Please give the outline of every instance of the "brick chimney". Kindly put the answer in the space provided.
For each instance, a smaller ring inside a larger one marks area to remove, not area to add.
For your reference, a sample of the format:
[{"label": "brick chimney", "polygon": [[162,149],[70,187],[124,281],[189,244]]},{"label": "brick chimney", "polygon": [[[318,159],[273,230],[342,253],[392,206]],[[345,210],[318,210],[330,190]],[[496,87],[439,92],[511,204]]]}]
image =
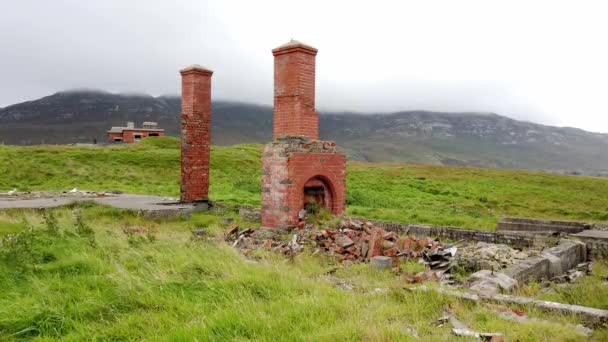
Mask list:
[{"label": "brick chimney", "polygon": [[261,201],[261,223],[263,227],[304,226],[305,222],[299,218],[300,210],[305,209],[312,212],[319,208],[325,207],[335,215],[343,215],[345,208],[345,190],[346,162],[345,155],[339,151],[334,141],[318,141],[318,114],[315,110],[315,57],[318,50],[293,40],[288,43],[273,50],[274,60],[274,112],[273,141],[266,145],[262,154]]},{"label": "brick chimney", "polygon": [[272,50],[274,58],[274,100],[273,139],[283,136],[304,136],[312,140],[318,140],[318,114],[315,110],[315,58],[318,50],[295,40],[291,40],[290,42]]},{"label": "brick chimney", "polygon": [[211,114],[211,83],[212,71],[198,65],[194,65],[180,70],[182,81],[181,112],[181,175],[180,198],[181,202],[200,202],[208,200],[209,175]]}]

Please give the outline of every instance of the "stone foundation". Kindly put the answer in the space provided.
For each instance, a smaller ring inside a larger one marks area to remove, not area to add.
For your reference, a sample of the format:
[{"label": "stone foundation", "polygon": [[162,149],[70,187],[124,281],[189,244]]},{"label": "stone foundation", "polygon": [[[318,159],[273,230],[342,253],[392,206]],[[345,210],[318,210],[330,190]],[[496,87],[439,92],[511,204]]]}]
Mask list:
[{"label": "stone foundation", "polygon": [[456,241],[458,240],[477,241],[491,243],[505,244],[517,247],[524,248],[530,247],[547,242],[548,237],[540,235],[514,233],[512,232],[494,232],[460,228],[452,227],[446,227],[401,223],[371,220],[370,221],[386,230],[405,235],[409,235],[435,237],[448,239]]},{"label": "stone foundation", "polygon": [[562,221],[533,219],[511,218],[503,218],[497,225],[497,231],[525,232],[534,233],[544,232],[549,233],[563,233],[572,234],[581,232],[584,230],[593,228],[591,224],[582,222]]},{"label": "stone foundation", "polygon": [[557,246],[547,249],[542,252],[540,256],[532,257],[513,265],[501,272],[520,282],[527,282],[533,280],[546,280],[562,274],[587,260],[587,256],[585,244],[579,241],[574,240],[562,239]]},{"label": "stone foundation", "polygon": [[608,231],[598,230],[587,230],[580,233],[572,235],[574,237],[585,243],[589,257],[593,259],[602,258],[608,258]]}]

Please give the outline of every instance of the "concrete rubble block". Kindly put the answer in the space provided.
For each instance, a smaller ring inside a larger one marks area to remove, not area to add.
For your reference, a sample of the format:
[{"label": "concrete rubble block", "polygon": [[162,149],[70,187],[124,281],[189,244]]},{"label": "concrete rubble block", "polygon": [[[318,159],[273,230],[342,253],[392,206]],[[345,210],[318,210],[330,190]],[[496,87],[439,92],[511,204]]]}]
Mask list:
[{"label": "concrete rubble block", "polygon": [[482,270],[470,275],[469,281],[471,282],[470,289],[478,293],[491,294],[495,294],[501,291],[511,291],[518,285],[518,281],[505,274],[500,272],[494,272],[487,270]]},{"label": "concrete rubble block", "polygon": [[586,247],[586,251],[589,258],[597,259],[598,258],[608,258],[608,227],[604,230],[598,230],[602,227],[598,226],[596,230],[587,230],[577,234],[571,235],[585,243]]},{"label": "concrete rubble block", "polygon": [[558,245],[547,250],[546,250],[544,254],[550,254],[555,256],[561,259],[562,267],[562,272],[564,272],[571,269],[580,263],[585,262],[587,259],[586,245],[582,242],[576,240],[564,239],[560,239]]},{"label": "concrete rubble block", "polygon": [[502,272],[510,277],[515,279],[519,282],[527,282],[533,280],[542,280],[548,278],[550,262],[547,258],[540,256],[536,256],[538,257],[533,257],[523,260],[516,264],[511,265],[511,266],[504,270]]},{"label": "concrete rubble block", "polygon": [[371,258],[370,257],[370,262],[375,268],[379,270],[388,269],[390,268],[392,264],[392,260],[390,257],[384,256],[375,256]]},{"label": "concrete rubble block", "polygon": [[347,248],[353,245],[355,245],[354,244],[353,240],[346,236],[338,236],[335,241],[335,242],[339,247],[343,248]]},{"label": "concrete rubble block", "polygon": [[554,277],[554,276],[562,274],[564,271],[562,267],[562,262],[561,258],[551,254],[547,252],[544,252],[540,255],[545,258],[549,261],[548,273],[548,277]]},{"label": "concrete rubble block", "polygon": [[377,227],[373,227],[372,230],[369,243],[369,249],[368,256],[371,258],[377,256],[381,256],[383,251],[382,244],[383,239],[382,238],[386,232],[382,229]]}]

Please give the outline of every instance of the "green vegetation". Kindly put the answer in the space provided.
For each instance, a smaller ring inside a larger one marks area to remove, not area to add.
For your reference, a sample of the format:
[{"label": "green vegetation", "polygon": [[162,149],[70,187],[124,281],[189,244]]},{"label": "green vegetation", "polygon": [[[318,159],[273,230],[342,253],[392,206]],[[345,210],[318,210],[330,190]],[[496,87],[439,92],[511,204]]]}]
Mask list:
[{"label": "green vegetation", "polygon": [[[76,206],[59,208],[44,212],[29,210],[0,211],[0,227],[19,227],[18,232],[1,240],[0,259],[0,340],[77,341],[173,340],[178,341],[239,340],[334,341],[371,340],[377,341],[402,340],[455,340],[449,326],[437,327],[433,324],[448,309],[475,330],[503,332],[508,340],[562,341],[587,339],[566,325],[580,323],[576,317],[565,315],[551,315],[526,308],[528,314],[554,321],[550,323],[515,323],[502,319],[491,307],[463,302],[431,292],[419,293],[405,290],[402,280],[388,272],[379,272],[364,263],[341,269],[333,259],[307,252],[288,260],[271,253],[258,253],[255,262],[246,260],[216,236],[227,227],[222,222],[222,216],[232,216],[240,223],[236,213],[197,213],[189,220],[149,221],[132,212],[85,203]],[[206,227],[211,237],[208,241],[190,239],[190,229]],[[125,227],[145,227],[146,234],[125,234]],[[606,336],[605,329],[595,332],[594,338],[600,340]],[[339,289],[340,284],[352,284],[352,290]]]},{"label": "green vegetation", "polygon": [[[429,166],[398,164],[376,164],[349,161],[347,183],[347,211],[349,215],[404,222],[459,226],[472,228],[493,229],[497,220],[504,216],[546,218],[608,222],[608,179],[555,175],[547,173],[461,167]],[[144,139],[140,144],[103,147],[36,146],[32,147],[0,146],[0,192],[15,188],[22,190],[64,190],[74,188],[102,191],[113,190],[171,196],[179,196],[179,143],[175,138]],[[212,151],[210,197],[216,201],[259,205],[260,181],[260,145],[237,145],[229,147],[213,146]]]},{"label": "green vegetation", "polygon": [[552,284],[549,289],[543,288],[539,283],[532,283],[524,286],[518,291],[520,295],[527,296],[532,296],[543,300],[574,304],[607,309],[608,307],[608,287],[606,283],[608,280],[608,260],[599,260],[592,263],[592,271],[590,275],[581,278],[572,284]]}]

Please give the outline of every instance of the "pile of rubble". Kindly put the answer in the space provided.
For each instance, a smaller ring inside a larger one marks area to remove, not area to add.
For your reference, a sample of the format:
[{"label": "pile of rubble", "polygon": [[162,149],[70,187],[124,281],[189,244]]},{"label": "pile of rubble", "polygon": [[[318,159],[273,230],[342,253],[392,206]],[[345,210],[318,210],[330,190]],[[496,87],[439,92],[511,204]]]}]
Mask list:
[{"label": "pile of rubble", "polygon": [[460,248],[456,258],[458,265],[462,266],[468,270],[500,270],[527,258],[530,254],[513,249],[506,245],[500,244],[494,244],[482,242],[476,244]]},{"label": "pile of rubble", "polygon": [[248,255],[252,250],[261,249],[277,252],[286,256],[292,256],[297,254],[302,251],[304,245],[308,243],[307,234],[294,234],[290,239],[288,232],[276,229],[257,229],[249,228],[239,231],[239,225],[231,225],[225,234],[225,241],[232,243],[233,247],[238,248],[244,255]]},{"label": "pile of rubble", "polygon": [[225,239],[246,255],[253,250],[262,248],[266,250],[277,252],[287,256],[292,256],[300,252],[306,244],[330,256],[337,256],[344,265],[360,262],[370,261],[378,268],[392,268],[394,272],[399,273],[401,260],[410,259],[418,259],[422,263],[428,266],[428,270],[424,273],[413,275],[413,279],[419,279],[441,278],[453,265],[452,259],[456,253],[456,247],[451,245],[443,245],[438,241],[431,238],[419,238],[412,236],[399,238],[394,232],[389,232],[368,222],[347,219],[340,222],[337,227],[318,230],[312,225],[307,225],[302,229],[290,231],[282,229],[247,229],[240,231],[238,226],[231,226],[225,235]]},{"label": "pile of rubble", "polygon": [[342,221],[339,227],[335,229],[324,229],[311,237],[328,254],[338,255],[343,261],[364,261],[379,256],[385,256],[393,259],[393,267],[398,267],[400,260],[411,258],[422,258],[422,262],[428,265],[432,269],[447,271],[451,266],[451,258],[456,254],[456,246],[442,245],[439,241],[428,238],[418,238],[413,236],[400,238],[393,232],[388,232],[381,228],[375,226],[370,222],[363,222],[350,219]]}]

